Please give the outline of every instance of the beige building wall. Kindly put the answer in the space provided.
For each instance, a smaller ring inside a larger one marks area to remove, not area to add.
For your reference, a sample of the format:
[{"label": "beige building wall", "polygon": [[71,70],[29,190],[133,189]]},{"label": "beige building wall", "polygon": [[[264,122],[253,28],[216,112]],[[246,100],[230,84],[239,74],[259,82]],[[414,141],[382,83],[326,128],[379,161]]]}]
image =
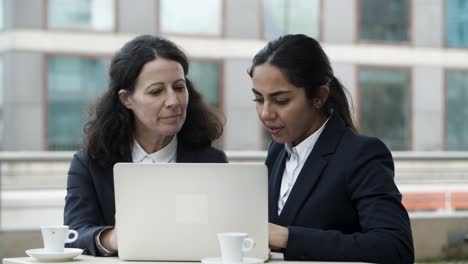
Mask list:
[{"label": "beige building wall", "polygon": [[434,150],[444,150],[444,130],[446,118],[444,114],[446,105],[445,100],[446,96],[444,94],[445,90],[444,77],[444,70],[440,67],[414,67],[412,77],[412,112],[413,118],[412,123],[413,129],[412,133],[413,143],[413,150],[423,151]]},{"label": "beige building wall", "polygon": [[224,135],[224,148],[227,150],[255,150],[263,148],[263,139],[262,128],[258,119],[255,108],[255,102],[253,102],[253,94],[251,90],[252,86],[250,78],[247,73],[247,70],[250,65],[250,60],[238,60],[230,59],[225,61],[225,68],[224,97],[227,122]]},{"label": "beige building wall", "polygon": [[45,129],[47,112],[46,104],[44,101],[44,97],[46,90],[44,77],[45,77],[43,54],[35,52],[21,51],[11,51],[3,54],[4,60],[4,88],[3,93],[4,103],[3,120],[4,124],[3,129],[3,150],[43,150],[45,146]]}]

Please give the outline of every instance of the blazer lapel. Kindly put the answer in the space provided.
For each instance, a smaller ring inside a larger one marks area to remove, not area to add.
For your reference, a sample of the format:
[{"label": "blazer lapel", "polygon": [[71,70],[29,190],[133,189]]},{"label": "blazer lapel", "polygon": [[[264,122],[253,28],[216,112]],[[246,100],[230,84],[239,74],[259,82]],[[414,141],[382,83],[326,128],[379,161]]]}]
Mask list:
[{"label": "blazer lapel", "polygon": [[317,151],[312,151],[302,169],[294,185],[279,217],[279,223],[286,226],[292,224],[297,214],[303,206],[303,204],[308,197],[310,196],[310,192],[313,190],[321,175],[323,170],[327,166],[327,162]]},{"label": "blazer lapel", "polygon": [[[293,224],[294,220],[315,187],[318,183],[321,176],[328,163],[328,156],[334,153],[337,146],[346,128],[343,121],[338,113],[333,113],[317,141],[312,151],[309,155],[293,187],[281,213],[278,218],[279,224],[285,226]],[[284,165],[281,171],[281,173],[284,169]],[[281,174],[279,181],[281,182]],[[278,197],[276,197],[276,201],[278,201]]]},{"label": "blazer lapel", "polygon": [[272,168],[272,172],[270,175],[271,179],[269,181],[269,195],[274,197],[269,198],[269,222],[275,222],[278,217],[278,200],[283,173],[287,156],[287,151],[283,148],[280,152]]}]

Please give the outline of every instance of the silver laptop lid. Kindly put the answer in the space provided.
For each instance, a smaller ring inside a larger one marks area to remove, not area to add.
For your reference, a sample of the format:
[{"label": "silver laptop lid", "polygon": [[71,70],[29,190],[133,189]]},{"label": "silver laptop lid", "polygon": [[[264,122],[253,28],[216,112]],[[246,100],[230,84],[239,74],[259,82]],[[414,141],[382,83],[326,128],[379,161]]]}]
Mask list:
[{"label": "silver laptop lid", "polygon": [[267,169],[264,164],[227,164],[187,163],[153,164],[119,163],[114,166],[114,180],[119,258],[126,260],[196,261],[206,257],[216,257],[221,255],[216,234],[222,232],[245,232],[256,241],[256,247],[246,255],[266,260],[268,256],[268,194]]}]

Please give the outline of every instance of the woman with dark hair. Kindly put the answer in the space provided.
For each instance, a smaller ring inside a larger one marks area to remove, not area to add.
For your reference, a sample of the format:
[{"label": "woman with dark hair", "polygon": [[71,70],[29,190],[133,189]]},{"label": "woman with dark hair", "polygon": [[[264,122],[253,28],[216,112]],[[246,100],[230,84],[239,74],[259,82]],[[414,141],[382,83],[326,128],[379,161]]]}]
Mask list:
[{"label": "woman with dark hair", "polygon": [[379,139],[358,134],[351,115],[345,89],[334,75],[329,60],[317,41],[304,35],[287,35],[269,42],[254,58],[249,73],[252,79],[257,112],[260,119],[275,140],[269,147],[266,163],[269,170],[269,240],[270,248],[284,253],[285,260],[314,260],[359,261],[379,263],[414,263],[414,252],[409,217],[401,202],[401,195],[394,181],[394,167],[391,153]]},{"label": "woman with dark hair", "polygon": [[117,242],[115,224],[115,208],[113,178],[113,165],[118,162],[157,163],[190,162],[225,163],[227,158],[224,152],[211,147],[212,141],[220,137],[223,131],[223,123],[215,112],[208,107],[187,77],[189,66],[186,55],[172,41],[156,36],[144,35],[129,41],[115,54],[110,64],[109,77],[109,88],[97,101],[91,113],[91,118],[84,128],[84,149],[74,155],[68,174],[66,202],[64,212],[64,223],[80,233],[79,238],[69,246],[83,249],[86,254],[107,256],[116,254]]}]

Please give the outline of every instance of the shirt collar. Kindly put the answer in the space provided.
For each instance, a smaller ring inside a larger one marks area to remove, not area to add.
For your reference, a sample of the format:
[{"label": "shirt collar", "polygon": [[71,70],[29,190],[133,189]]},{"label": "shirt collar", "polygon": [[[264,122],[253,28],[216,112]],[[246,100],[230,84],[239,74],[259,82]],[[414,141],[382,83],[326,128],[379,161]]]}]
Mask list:
[{"label": "shirt collar", "polygon": [[308,137],[300,143],[294,147],[292,147],[289,143],[285,144],[285,148],[287,152],[289,158],[292,154],[293,155],[297,156],[300,160],[305,160],[309,154],[310,154],[318,139],[324,129],[331,116],[324,122],[324,123],[321,127]]},{"label": "shirt collar", "polygon": [[177,135],[173,137],[173,138],[168,145],[161,149],[153,153],[149,154],[142,148],[136,139],[134,139],[132,150],[132,158],[133,162],[137,163],[141,163],[145,158],[149,158],[156,163],[169,163],[173,158],[176,154],[178,141],[177,140]]}]

